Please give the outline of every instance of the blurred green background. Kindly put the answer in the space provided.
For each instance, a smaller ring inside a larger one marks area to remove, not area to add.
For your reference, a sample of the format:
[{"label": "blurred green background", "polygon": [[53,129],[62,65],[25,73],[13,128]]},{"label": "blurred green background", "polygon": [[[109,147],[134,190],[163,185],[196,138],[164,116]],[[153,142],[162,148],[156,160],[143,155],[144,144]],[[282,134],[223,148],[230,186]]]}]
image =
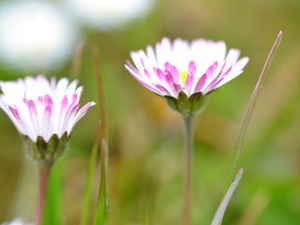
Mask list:
[{"label": "blurred green background", "polygon": [[[82,103],[88,100],[102,101],[97,99],[93,59],[91,52],[92,46],[99,45],[101,65],[109,117],[110,141],[111,225],[127,224],[132,225],[144,224],[171,225],[181,224],[183,159],[182,144],[182,124],[180,116],[170,111],[162,98],[155,95],[138,84],[128,73],[123,66],[132,50],[143,49],[149,44],[154,44],[165,36],[172,38],[180,37],[190,40],[200,37],[215,40],[224,40],[229,47],[240,48],[243,56],[249,56],[250,61],[242,75],[213,94],[207,107],[195,122],[195,141],[193,171],[193,224],[210,224],[212,217],[228,186],[231,172],[231,157],[238,132],[249,98],[269,50],[279,30],[283,30],[283,41],[273,63],[257,104],[249,129],[240,165],[245,171],[243,178],[229,206],[223,224],[232,225],[296,225],[300,224],[300,72],[300,0],[227,0],[157,0],[146,13],[120,26],[103,30],[89,26],[81,26],[81,36],[75,42],[75,49],[83,45],[80,65],[76,70],[72,69],[72,57],[68,58],[62,67],[28,70],[2,64],[0,71],[0,80],[15,79],[30,74],[44,73],[50,76],[77,78],[84,87]],[[0,117],[0,222],[20,216],[30,222],[35,206],[36,184],[36,167],[26,156],[22,148],[22,141],[12,123],[2,111]],[[74,129],[67,154],[60,160],[63,186],[61,213],[66,225],[79,224],[80,214],[90,152],[96,128],[97,108],[93,107]]]}]

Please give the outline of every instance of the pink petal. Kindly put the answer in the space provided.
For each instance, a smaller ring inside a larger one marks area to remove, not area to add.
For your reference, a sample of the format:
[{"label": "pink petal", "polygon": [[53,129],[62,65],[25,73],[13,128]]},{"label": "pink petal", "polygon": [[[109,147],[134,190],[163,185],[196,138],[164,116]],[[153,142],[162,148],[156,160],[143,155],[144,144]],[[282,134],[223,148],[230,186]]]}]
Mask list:
[{"label": "pink petal", "polygon": [[196,84],[194,92],[196,93],[201,92],[203,92],[203,90],[202,90],[206,83],[206,82],[212,75],[215,71],[218,65],[218,62],[216,62],[208,68],[205,74],[203,74]]},{"label": "pink petal", "polygon": [[169,71],[165,71],[166,75],[165,73],[165,79],[166,83],[170,89],[173,94],[174,95],[178,95],[181,89],[181,87],[175,82],[174,78],[170,72]]},{"label": "pink petal", "polygon": [[160,80],[163,80],[164,79],[164,75],[161,69],[157,68],[154,67],[153,70],[154,72]]},{"label": "pink petal", "polygon": [[37,110],[35,104],[33,100],[28,100],[27,102],[27,106],[29,110],[30,114],[36,118],[37,116]]},{"label": "pink petal", "polygon": [[95,105],[97,103],[93,102],[89,102],[85,104],[76,114],[72,125],[71,124],[71,128],[85,115],[89,108]]},{"label": "pink petal", "polygon": [[221,82],[218,82],[217,86],[214,88],[217,88],[221,86],[230,81],[242,73],[243,71],[242,69],[245,67],[249,60],[250,59],[246,57],[241,59],[232,66],[231,69]]},{"label": "pink petal", "polygon": [[151,76],[148,70],[144,69],[144,73],[150,80],[151,78]]},{"label": "pink petal", "polygon": [[138,74],[139,72],[131,63],[131,62],[127,60],[126,65],[125,63],[125,68],[129,70],[129,69],[133,71],[133,72]]},{"label": "pink petal", "polygon": [[172,65],[168,62],[166,62],[165,65],[165,71],[168,71],[172,76],[174,80],[178,81],[180,80],[180,76],[178,71],[176,67]]},{"label": "pink petal", "polygon": [[61,103],[61,113],[63,111],[67,108],[68,104],[68,99],[67,95],[64,95],[64,97]]},{"label": "pink petal", "polygon": [[211,91],[216,86],[219,81],[220,83],[223,78],[224,80],[224,77],[222,77],[222,73],[225,66],[226,66],[226,62],[225,62],[222,67],[218,75],[211,81],[209,85],[206,89],[206,93]]},{"label": "pink petal", "polygon": [[164,95],[171,95],[171,94],[166,88],[159,84],[156,84],[155,87],[159,89],[157,90],[160,90],[163,94]]},{"label": "pink petal", "polygon": [[195,87],[194,92],[195,93],[202,92],[202,88],[204,87],[207,80],[207,75],[205,72],[205,74],[201,76],[201,77],[198,81]]},{"label": "pink petal", "polygon": [[219,79],[209,87],[210,90],[208,91],[216,89],[219,84],[226,78],[226,74],[227,76],[230,72],[232,67],[229,67],[225,73],[221,75]]},{"label": "pink petal", "polygon": [[131,68],[131,66],[126,64],[125,67],[136,80],[140,83],[146,88],[160,95],[164,95],[164,94],[151,84],[150,83],[147,79],[143,79],[142,76],[141,77],[139,73],[135,68]]},{"label": "pink petal", "polygon": [[49,123],[52,115],[52,109],[51,105],[47,105],[45,108],[44,112],[46,116],[46,118],[48,121]]},{"label": "pink petal", "polygon": [[194,83],[194,80],[196,71],[196,67],[194,61],[191,61],[189,64],[188,73],[187,77],[185,81],[184,89],[187,95],[190,96],[192,91],[193,90],[191,90]]},{"label": "pink petal", "polygon": [[164,93],[163,93],[155,87],[151,86],[151,85],[146,83],[142,81],[139,81],[139,83],[143,84],[141,85],[148,89],[154,92],[155,93],[159,94],[160,95],[164,95]]},{"label": "pink petal", "polygon": [[151,75],[150,74],[146,68],[144,62],[143,58],[142,60],[141,58],[141,62],[144,69],[143,68],[144,74],[145,74],[147,78],[151,79]]},{"label": "pink petal", "polygon": [[20,113],[17,108],[14,108],[10,106],[8,106],[9,109],[12,114],[15,118],[15,119],[20,120]]},{"label": "pink petal", "polygon": [[77,104],[75,105],[70,108],[69,109],[65,116],[65,118],[63,123],[63,127],[65,130],[68,126],[70,121],[73,119],[76,112],[79,108],[80,106],[81,105]]},{"label": "pink petal", "polygon": [[188,70],[189,74],[196,74],[196,66],[194,61],[192,61],[189,63],[189,67]]},{"label": "pink petal", "polygon": [[51,97],[49,97],[51,96],[47,94],[46,96],[45,94],[44,101],[46,108],[48,106],[52,108],[53,106],[53,101]]},{"label": "pink petal", "polygon": [[132,65],[129,65],[125,64],[125,67],[135,79],[139,81],[145,80],[147,79],[145,79],[141,76],[140,72],[135,69]]},{"label": "pink petal", "polygon": [[42,96],[38,96],[38,101],[41,105],[42,103],[43,105],[44,99]]},{"label": "pink petal", "polygon": [[216,61],[214,64],[209,67],[206,73],[207,75],[208,80],[213,74],[216,70],[218,66],[218,62]]}]

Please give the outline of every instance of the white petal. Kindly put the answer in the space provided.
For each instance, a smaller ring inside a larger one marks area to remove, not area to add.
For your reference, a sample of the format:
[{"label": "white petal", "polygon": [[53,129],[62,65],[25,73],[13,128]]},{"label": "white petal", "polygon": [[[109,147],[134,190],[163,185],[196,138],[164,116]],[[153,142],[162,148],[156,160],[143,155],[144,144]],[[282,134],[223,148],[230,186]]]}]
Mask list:
[{"label": "white petal", "polygon": [[161,42],[156,44],[156,54],[159,67],[159,68],[163,68],[165,63],[167,62],[171,62],[173,61],[172,52],[171,41],[167,38],[163,38]]},{"label": "white petal", "polygon": [[249,60],[249,58],[247,57],[245,57],[241,59],[234,65],[233,66],[233,67],[229,74],[227,75],[226,76],[223,81],[222,81],[218,84],[216,88],[217,88],[225,84],[226,83],[227,83],[242,73],[243,71],[242,69],[245,67]]}]

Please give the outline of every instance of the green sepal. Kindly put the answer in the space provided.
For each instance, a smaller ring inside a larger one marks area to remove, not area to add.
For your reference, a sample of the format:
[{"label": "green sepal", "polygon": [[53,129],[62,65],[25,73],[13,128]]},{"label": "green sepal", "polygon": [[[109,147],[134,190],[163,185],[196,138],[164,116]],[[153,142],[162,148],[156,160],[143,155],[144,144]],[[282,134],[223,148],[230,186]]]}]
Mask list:
[{"label": "green sepal", "polygon": [[57,159],[64,154],[68,140],[69,140],[70,136],[69,137],[66,131],[60,138],[59,138],[57,134],[52,135],[48,142],[46,142],[42,136],[38,136],[36,142],[33,142],[28,136],[24,136],[24,143],[25,151],[28,153],[29,157],[38,162],[41,163],[51,164]]},{"label": "green sepal", "polygon": [[178,98],[175,98],[171,96],[164,96],[168,104],[173,110],[178,112],[182,114],[184,116],[189,116],[199,112],[206,104],[208,98],[206,94],[205,96],[201,93],[196,93],[188,97],[185,93],[181,91],[179,94]]}]

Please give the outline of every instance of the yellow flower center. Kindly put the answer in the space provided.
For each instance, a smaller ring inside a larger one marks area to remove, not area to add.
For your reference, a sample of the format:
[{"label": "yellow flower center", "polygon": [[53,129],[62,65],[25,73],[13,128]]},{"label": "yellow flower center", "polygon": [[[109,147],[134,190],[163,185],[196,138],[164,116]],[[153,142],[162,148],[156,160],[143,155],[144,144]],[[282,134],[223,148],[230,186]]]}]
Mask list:
[{"label": "yellow flower center", "polygon": [[181,79],[183,83],[184,84],[186,80],[188,73],[189,72],[181,72],[179,73],[181,78]]}]

